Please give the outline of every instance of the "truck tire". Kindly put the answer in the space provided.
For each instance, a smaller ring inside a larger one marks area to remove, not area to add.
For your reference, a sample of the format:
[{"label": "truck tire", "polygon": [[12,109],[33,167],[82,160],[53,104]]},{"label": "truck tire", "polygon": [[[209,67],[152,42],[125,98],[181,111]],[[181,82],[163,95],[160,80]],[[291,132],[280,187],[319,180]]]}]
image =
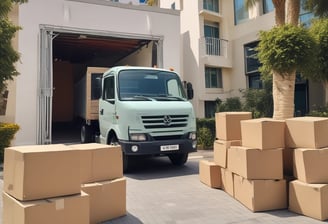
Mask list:
[{"label": "truck tire", "polygon": [[86,124],[83,124],[81,127],[81,143],[88,143],[92,142],[93,134],[92,127]]},{"label": "truck tire", "polygon": [[177,153],[173,154],[169,154],[168,156],[172,164],[177,166],[181,166],[185,164],[187,162],[188,158],[188,153]]},{"label": "truck tire", "polygon": [[[127,155],[122,151],[123,167],[123,172],[127,172],[129,167],[129,156]],[[115,134],[113,134],[109,140],[108,144],[111,145],[119,145],[119,142]]]}]

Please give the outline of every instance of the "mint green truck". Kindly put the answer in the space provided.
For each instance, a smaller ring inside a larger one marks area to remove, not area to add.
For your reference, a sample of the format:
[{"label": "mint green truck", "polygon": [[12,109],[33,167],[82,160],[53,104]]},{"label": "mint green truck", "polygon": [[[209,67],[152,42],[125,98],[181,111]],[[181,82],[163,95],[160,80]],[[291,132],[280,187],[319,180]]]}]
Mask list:
[{"label": "mint green truck", "polygon": [[193,91],[191,83],[183,83],[177,73],[173,71],[158,68],[146,67],[118,66],[110,69],[103,73],[101,80],[98,72],[98,86],[94,86],[95,90],[90,90],[94,92],[100,89],[98,105],[98,118],[93,120],[86,120],[81,130],[81,138],[82,142],[86,142],[95,141],[104,144],[120,144],[123,152],[123,158],[124,170],[127,170],[129,166],[129,159],[133,156],[168,156],[173,165],[182,165],[186,163],[190,152],[195,152],[197,147],[196,128],[196,119],[192,104],[188,100],[193,99]]}]

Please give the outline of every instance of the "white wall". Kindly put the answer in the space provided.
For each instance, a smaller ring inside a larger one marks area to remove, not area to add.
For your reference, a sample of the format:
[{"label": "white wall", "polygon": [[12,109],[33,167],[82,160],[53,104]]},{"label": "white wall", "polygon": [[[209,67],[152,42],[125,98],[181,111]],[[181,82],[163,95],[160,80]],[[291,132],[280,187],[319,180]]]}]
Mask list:
[{"label": "white wall", "polygon": [[249,21],[232,27],[233,27],[230,32],[231,34],[231,41],[233,52],[232,51],[233,57],[233,68],[231,72],[231,86],[232,96],[239,96],[239,89],[245,89],[247,86],[247,82],[245,74],[244,46],[246,44],[258,40],[259,36],[259,30],[267,30],[271,28],[274,24],[274,14],[273,12],[256,18]]},{"label": "white wall", "polygon": [[38,107],[38,80],[40,64],[39,45],[40,24],[76,29],[96,30],[136,35],[158,36],[163,38],[163,68],[174,67],[177,72],[180,72],[181,67],[179,54],[180,50],[180,33],[179,12],[147,6],[136,6],[128,4],[120,4],[94,0],[89,2],[98,3],[104,3],[105,5],[86,3],[77,1],[59,0],[29,0],[28,3],[20,5],[19,24],[23,29],[19,32],[18,49],[21,55],[21,63],[18,63],[17,67],[21,75],[17,77],[16,108],[15,121],[21,128],[17,134],[15,143],[16,145],[29,144],[35,144],[37,135]]}]

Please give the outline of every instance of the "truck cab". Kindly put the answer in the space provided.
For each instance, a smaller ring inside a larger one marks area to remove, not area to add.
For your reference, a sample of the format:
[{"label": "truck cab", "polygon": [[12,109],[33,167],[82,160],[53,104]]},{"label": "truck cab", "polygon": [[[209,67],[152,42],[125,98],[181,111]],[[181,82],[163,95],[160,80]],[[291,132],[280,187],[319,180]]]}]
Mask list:
[{"label": "truck cab", "polygon": [[168,156],[171,161],[174,165],[182,165],[187,161],[189,153],[196,151],[197,142],[196,137],[196,119],[192,105],[188,100],[193,97],[193,93],[191,84],[183,85],[178,74],[173,71],[158,68],[144,67],[118,66],[110,69],[103,74],[101,96],[99,100],[99,142],[105,144],[120,144],[123,152],[124,170],[128,170],[129,158],[132,156],[149,155],[154,156]]}]

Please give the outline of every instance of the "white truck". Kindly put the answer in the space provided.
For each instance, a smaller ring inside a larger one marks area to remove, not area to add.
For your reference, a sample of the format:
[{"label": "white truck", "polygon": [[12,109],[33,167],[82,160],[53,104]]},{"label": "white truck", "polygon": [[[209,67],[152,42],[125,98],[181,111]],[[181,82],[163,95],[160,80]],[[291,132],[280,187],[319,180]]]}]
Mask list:
[{"label": "white truck", "polygon": [[87,71],[85,79],[80,81],[82,83],[79,89],[83,89],[83,83],[86,91],[81,95],[81,112],[80,116],[84,119],[81,129],[81,142],[84,143],[95,141],[105,144],[120,144],[123,152],[123,158],[124,170],[128,169],[129,160],[130,156],[149,155],[155,156],[160,155],[167,155],[174,165],[183,165],[187,161],[189,153],[196,151],[197,144],[196,133],[196,119],[192,105],[188,100],[193,98],[193,89],[190,83],[182,83],[178,74],[170,70],[148,67],[118,66],[110,69],[90,67]]}]

